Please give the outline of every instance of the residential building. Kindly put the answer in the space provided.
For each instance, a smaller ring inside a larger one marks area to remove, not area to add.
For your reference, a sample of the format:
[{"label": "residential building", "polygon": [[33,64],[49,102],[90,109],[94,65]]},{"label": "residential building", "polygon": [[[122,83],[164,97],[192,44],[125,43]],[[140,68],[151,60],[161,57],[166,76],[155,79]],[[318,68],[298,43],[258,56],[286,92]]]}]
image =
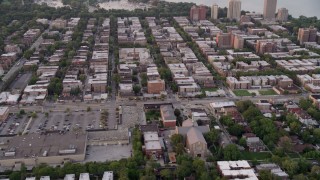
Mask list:
[{"label": "residential building", "polygon": [[289,76],[284,75],[281,75],[277,76],[243,76],[239,78],[239,80],[234,77],[227,77],[227,83],[230,89],[250,89],[267,88],[271,88],[275,86],[276,86],[283,89],[287,89],[293,87],[293,80],[288,77]]},{"label": "residential building", "polygon": [[151,94],[159,94],[164,91],[165,91],[165,81],[160,79],[156,79],[158,80],[151,80],[149,81],[148,79],[147,85],[148,93]]},{"label": "residential building", "polygon": [[285,22],[288,21],[288,15],[289,17],[288,9],[286,8],[280,8],[279,10],[278,8],[277,19],[277,20],[281,22]]},{"label": "residential building", "polygon": [[308,27],[310,28],[299,28],[298,36],[298,40],[300,43],[300,45],[302,45],[306,42],[316,42],[317,36],[317,29],[313,27]]},{"label": "residential building", "polygon": [[278,177],[283,180],[287,180],[290,179],[288,174],[284,171],[276,164],[272,163],[267,163],[269,164],[260,164],[256,166],[256,168],[258,172],[264,170],[270,171],[272,175],[276,176],[277,177]]},{"label": "residential building", "polygon": [[114,178],[113,171],[107,171],[105,172],[104,173],[102,179],[103,180],[113,180]]},{"label": "residential building", "polygon": [[148,158],[155,159],[161,158],[163,154],[163,151],[161,146],[160,139],[158,135],[158,132],[145,132],[143,133],[144,141],[144,146],[142,147],[145,154]]},{"label": "residential building", "polygon": [[79,180],[90,180],[90,176],[89,173],[80,173]]},{"label": "residential building", "polygon": [[243,160],[238,160],[240,161],[219,161],[217,162],[217,166],[218,170],[222,176],[223,177],[227,179],[243,179],[258,180],[258,178],[256,175],[254,170],[247,161]]},{"label": "residential building", "polygon": [[29,29],[28,31],[24,33],[23,38],[23,43],[27,45],[28,46],[32,44],[32,42],[34,42],[39,35],[40,35],[41,31],[40,29]]},{"label": "residential building", "polygon": [[273,41],[263,40],[257,40],[256,47],[256,53],[260,54],[271,53],[276,52],[277,48],[277,43]]},{"label": "residential building", "polygon": [[62,29],[66,27],[67,25],[67,20],[61,19],[57,19],[51,22],[51,28],[54,29]]},{"label": "residential building", "polygon": [[217,43],[219,48],[232,48],[231,33],[218,33],[216,37],[216,41]]},{"label": "residential building", "polygon": [[9,70],[9,69],[13,63],[17,60],[17,54],[15,53],[8,53],[6,54],[2,54],[0,57],[0,66],[3,70],[7,71],[5,70]]},{"label": "residential building", "polygon": [[277,0],[264,0],[264,19],[269,20],[274,20],[275,18],[276,9],[277,5]]},{"label": "residential building", "polygon": [[239,0],[229,0],[229,3],[227,16],[229,19],[233,19],[240,20],[241,12],[241,1]]},{"label": "residential building", "polygon": [[205,20],[206,18],[206,16],[207,10],[205,6],[201,5],[198,7],[194,5],[194,6],[191,7],[190,12],[190,20],[193,21]]},{"label": "residential building", "polygon": [[172,105],[161,105],[160,108],[161,119],[163,123],[164,127],[175,127],[176,125],[176,117],[174,113],[174,109],[173,109]]},{"label": "residential building", "polygon": [[22,52],[21,48],[17,45],[15,44],[8,44],[4,47],[4,51],[7,53],[17,53],[18,54]]},{"label": "residential building", "polygon": [[211,10],[211,18],[215,20],[218,19],[218,12],[219,8],[217,4],[216,3],[212,5]]},{"label": "residential building", "polygon": [[89,76],[88,85],[90,88],[91,92],[100,93],[105,93],[107,90],[107,78],[108,74],[106,73],[98,73],[100,74],[96,74],[90,77]]},{"label": "residential building", "polygon": [[64,178],[64,180],[75,180],[75,174],[66,174]]},{"label": "residential building", "polygon": [[119,86],[119,95],[124,96],[129,96],[133,95],[133,84],[131,83],[127,84],[129,83],[120,83]]},{"label": "residential building", "polygon": [[0,122],[1,122],[7,119],[7,118],[9,114],[9,107],[5,106],[1,106],[0,109]]},{"label": "residential building", "polygon": [[303,86],[308,90],[313,93],[320,93],[320,74],[312,74],[311,76],[307,74],[303,74],[305,75],[297,75],[297,77],[301,84]]},{"label": "residential building", "polygon": [[264,151],[265,149],[265,147],[263,143],[260,139],[259,137],[250,137],[246,139],[247,146],[250,152],[257,152]]}]

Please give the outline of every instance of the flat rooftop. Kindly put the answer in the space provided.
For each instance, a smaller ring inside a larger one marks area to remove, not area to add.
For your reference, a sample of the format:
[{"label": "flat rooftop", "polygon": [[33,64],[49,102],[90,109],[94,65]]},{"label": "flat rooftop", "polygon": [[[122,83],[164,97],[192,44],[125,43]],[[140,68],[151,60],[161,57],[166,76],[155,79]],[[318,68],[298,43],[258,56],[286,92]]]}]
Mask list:
[{"label": "flat rooftop", "polygon": [[21,136],[16,136],[11,139],[7,144],[8,146],[4,153],[0,153],[0,160],[10,159],[15,158],[15,159],[22,158],[44,157],[49,156],[55,156],[72,155],[81,154],[85,153],[85,149],[87,140],[87,133],[77,133],[69,132],[65,134],[55,133],[49,133],[45,135],[41,135],[36,133],[29,134]]}]

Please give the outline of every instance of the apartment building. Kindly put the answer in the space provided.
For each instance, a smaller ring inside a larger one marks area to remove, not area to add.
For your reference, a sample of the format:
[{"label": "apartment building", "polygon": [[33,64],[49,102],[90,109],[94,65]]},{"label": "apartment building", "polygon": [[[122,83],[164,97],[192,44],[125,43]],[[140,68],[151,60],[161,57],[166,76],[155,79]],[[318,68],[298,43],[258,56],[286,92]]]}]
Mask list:
[{"label": "apartment building", "polygon": [[297,77],[302,86],[303,86],[308,90],[313,93],[320,93],[320,74],[312,74],[311,76],[307,74],[303,75],[297,75]]},{"label": "apartment building", "polygon": [[39,35],[40,35],[41,31],[40,29],[29,29],[28,31],[24,33],[23,38],[23,40],[22,40],[24,44],[27,44],[25,45],[29,46],[33,43],[31,42],[34,42]]},{"label": "apartment building", "polygon": [[230,89],[251,89],[270,88],[276,86],[283,89],[287,89],[292,87],[293,85],[293,80],[288,77],[284,75],[280,75],[278,76],[243,76],[238,79],[234,77],[227,77],[226,81]]},{"label": "apartment building", "polygon": [[193,21],[205,20],[206,18],[206,16],[207,10],[205,6],[201,5],[198,7],[194,5],[194,6],[191,7],[190,12],[190,20]]},{"label": "apartment building", "polygon": [[52,21],[51,24],[50,28],[53,29],[62,29],[66,27],[67,25],[67,20],[61,19],[56,19]]},{"label": "apartment building", "polygon": [[317,36],[317,29],[313,27],[308,27],[310,28],[299,28],[298,36],[298,40],[300,43],[300,45],[302,45],[306,42],[316,42]]},{"label": "apartment building", "polygon": [[93,74],[95,75],[89,77],[88,81],[88,85],[91,91],[91,92],[98,93],[106,93],[107,91],[107,80],[108,74],[106,73],[96,73],[98,74]]},{"label": "apartment building", "polygon": [[320,59],[304,59],[300,60],[296,59],[297,60],[287,60],[289,61],[283,60],[276,60],[277,66],[279,66],[279,67],[289,71],[298,73],[299,74],[305,74],[314,72],[316,69],[320,68]]},{"label": "apartment building", "polygon": [[17,60],[17,54],[13,52],[14,53],[10,53],[2,54],[0,57],[0,66],[3,70],[7,71],[5,70],[9,70],[9,69],[13,63]]}]

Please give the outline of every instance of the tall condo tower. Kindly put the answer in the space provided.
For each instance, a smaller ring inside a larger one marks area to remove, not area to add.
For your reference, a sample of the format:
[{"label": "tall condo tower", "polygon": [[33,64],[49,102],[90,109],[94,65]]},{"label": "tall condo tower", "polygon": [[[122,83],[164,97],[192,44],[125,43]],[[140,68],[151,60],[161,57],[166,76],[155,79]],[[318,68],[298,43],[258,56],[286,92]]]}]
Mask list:
[{"label": "tall condo tower", "polygon": [[274,20],[275,18],[276,9],[277,5],[277,0],[264,0],[264,19],[269,20]]},{"label": "tall condo tower", "polygon": [[233,19],[240,20],[241,12],[241,1],[239,0],[229,0],[229,5],[227,17],[230,19]]}]

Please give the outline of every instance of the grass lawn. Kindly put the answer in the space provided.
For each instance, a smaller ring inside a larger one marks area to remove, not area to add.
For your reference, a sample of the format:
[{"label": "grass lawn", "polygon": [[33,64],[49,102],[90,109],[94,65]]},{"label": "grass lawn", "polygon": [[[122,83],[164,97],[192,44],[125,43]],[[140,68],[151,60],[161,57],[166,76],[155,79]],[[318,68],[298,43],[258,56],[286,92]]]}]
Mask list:
[{"label": "grass lawn", "polygon": [[233,93],[237,96],[251,96],[252,94],[246,90],[234,90]]},{"label": "grass lawn", "polygon": [[271,154],[268,152],[255,152],[241,151],[241,159],[248,160],[265,160],[271,158]]},{"label": "grass lawn", "polygon": [[158,120],[161,116],[160,111],[152,110],[150,110],[145,113],[146,117],[147,122],[148,121],[153,120]]},{"label": "grass lawn", "polygon": [[261,95],[277,95],[277,94],[273,89],[269,89],[267,90],[260,90],[259,93]]},{"label": "grass lawn", "polygon": [[290,153],[287,153],[287,155],[291,158],[300,158],[299,154],[294,152]]}]

